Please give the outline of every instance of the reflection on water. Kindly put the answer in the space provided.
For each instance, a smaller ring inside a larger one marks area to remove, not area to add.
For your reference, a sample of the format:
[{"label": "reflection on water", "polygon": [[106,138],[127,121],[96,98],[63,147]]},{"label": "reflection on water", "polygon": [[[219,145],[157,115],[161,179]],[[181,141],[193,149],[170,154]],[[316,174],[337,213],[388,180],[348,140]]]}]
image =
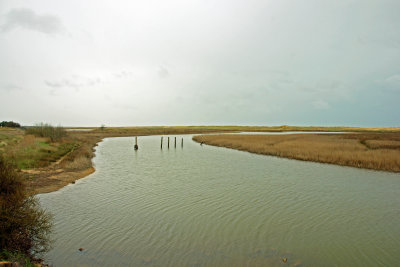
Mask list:
[{"label": "reflection on water", "polygon": [[139,151],[133,150],[134,138],[108,138],[99,144],[94,161],[97,170],[92,175],[56,192],[40,195],[42,205],[55,214],[55,247],[47,256],[47,261],[55,266],[97,266],[101,265],[120,266],[396,266],[400,261],[400,175],[345,167],[283,159],[197,144],[189,136],[184,136],[184,149],[180,147],[160,150],[160,136],[139,137]]}]

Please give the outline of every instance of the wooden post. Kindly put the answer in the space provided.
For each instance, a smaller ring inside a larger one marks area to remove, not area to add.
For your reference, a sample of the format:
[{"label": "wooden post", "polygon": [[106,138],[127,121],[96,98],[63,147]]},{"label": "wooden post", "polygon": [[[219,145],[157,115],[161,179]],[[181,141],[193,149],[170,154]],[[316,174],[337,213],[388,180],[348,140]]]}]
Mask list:
[{"label": "wooden post", "polygon": [[169,142],[170,144],[169,140],[170,142],[170,137],[168,137],[168,150],[169,148]]},{"label": "wooden post", "polygon": [[137,150],[138,150],[138,148],[137,135],[135,138],[135,142],[134,149]]},{"label": "wooden post", "polygon": [[175,136],[174,146],[176,149],[176,138]]},{"label": "wooden post", "polygon": [[161,148],[162,150],[163,142],[163,137],[161,137]]},{"label": "wooden post", "polygon": [[183,137],[181,140],[181,146],[183,149]]}]

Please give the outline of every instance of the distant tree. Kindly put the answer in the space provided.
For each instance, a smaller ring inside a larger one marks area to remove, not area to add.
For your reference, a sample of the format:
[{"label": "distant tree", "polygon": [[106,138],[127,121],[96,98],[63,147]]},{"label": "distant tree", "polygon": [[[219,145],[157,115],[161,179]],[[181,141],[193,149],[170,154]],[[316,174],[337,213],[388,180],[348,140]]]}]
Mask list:
[{"label": "distant tree", "polygon": [[22,126],[18,123],[11,121],[3,121],[1,122],[0,123],[0,127],[3,127],[18,128]]},{"label": "distant tree", "polygon": [[38,201],[35,197],[27,194],[22,179],[15,169],[14,165],[0,156],[0,252],[22,253],[30,258],[34,258],[49,250],[51,246],[51,242],[49,237],[52,227],[52,216],[44,210],[40,208]]},{"label": "distant tree", "polygon": [[105,129],[105,125],[103,123],[100,128],[100,130],[104,131],[103,130]]}]

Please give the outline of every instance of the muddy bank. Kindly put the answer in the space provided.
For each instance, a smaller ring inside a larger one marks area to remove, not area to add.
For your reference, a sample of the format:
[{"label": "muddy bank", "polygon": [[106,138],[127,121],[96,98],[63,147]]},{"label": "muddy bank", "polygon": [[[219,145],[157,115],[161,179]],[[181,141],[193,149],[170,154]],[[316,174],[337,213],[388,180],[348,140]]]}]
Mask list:
[{"label": "muddy bank", "polygon": [[46,170],[38,171],[24,171],[24,175],[35,174],[36,179],[27,181],[27,186],[30,192],[34,194],[47,193],[52,192],[58,190],[67,185],[73,183],[77,180],[85,177],[89,175],[96,170],[92,167],[84,170],[76,171],[68,171],[61,169],[54,170],[50,171]]}]

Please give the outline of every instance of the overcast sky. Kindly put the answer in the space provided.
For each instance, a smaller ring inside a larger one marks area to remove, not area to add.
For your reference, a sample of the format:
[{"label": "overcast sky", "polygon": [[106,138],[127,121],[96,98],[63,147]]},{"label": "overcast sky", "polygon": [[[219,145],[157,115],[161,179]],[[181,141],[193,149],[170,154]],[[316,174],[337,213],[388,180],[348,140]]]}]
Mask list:
[{"label": "overcast sky", "polygon": [[376,126],[400,126],[400,0],[338,0],[332,1],[310,0],[131,0],[93,1],[71,0],[0,0],[0,120],[13,120],[28,126],[38,122],[75,126],[192,125],[317,125]]}]

